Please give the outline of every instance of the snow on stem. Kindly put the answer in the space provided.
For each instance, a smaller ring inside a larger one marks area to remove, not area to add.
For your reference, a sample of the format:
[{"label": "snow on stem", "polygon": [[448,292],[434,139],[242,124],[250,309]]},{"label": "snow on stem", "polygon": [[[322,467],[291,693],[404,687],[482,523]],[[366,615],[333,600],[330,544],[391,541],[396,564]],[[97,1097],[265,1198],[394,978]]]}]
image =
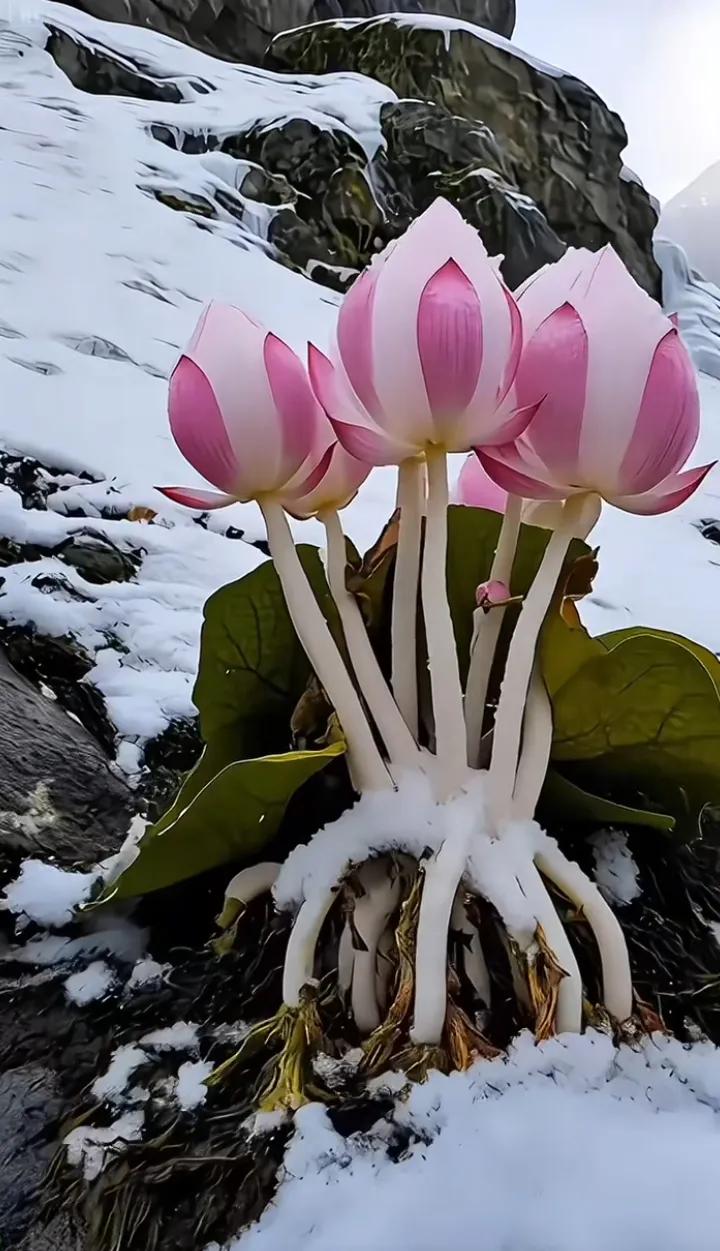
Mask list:
[{"label": "snow on stem", "polygon": [[496,820],[502,821],[509,813],[514,790],[525,706],[539,634],[553,595],[572,539],[582,528],[583,518],[590,507],[596,512],[597,500],[591,492],[571,496],[565,503],[561,519],[547,546],[540,568],[526,597],[510,646],[495,720],[492,757],[490,768],[490,790]]},{"label": "snow on stem", "polygon": [[259,501],[265,519],[270,550],[294,627],[316,673],[334,707],[348,743],[350,769],[359,790],[378,790],[392,787],[392,781],[382,760],[360,700],[300,562],[285,514],[279,502],[267,497]]},{"label": "snow on stem", "polygon": [[552,838],[544,836],[534,859],[538,868],[583,914],[595,937],[600,954],[603,978],[603,1001],[609,1013],[619,1022],[626,1021],[631,1016],[633,1008],[632,978],[626,941],[621,927],[612,910],[598,890],[578,865],[568,860]]},{"label": "snow on stem", "polygon": [[394,700],[373,650],[358,603],[346,584],[347,553],[345,540],[338,512],[333,509],[322,510],[319,517],[325,528],[327,543],[327,570],[330,589],[339,614],[351,663],[360,689],[387,750],[391,763],[410,769],[418,767],[419,761],[418,747]]},{"label": "snow on stem", "polygon": [[447,513],[449,501],[446,453],[438,448],[428,448],[426,454],[428,481],[427,517],[421,581],[423,613],[426,633],[440,787],[442,792],[439,798],[446,798],[457,791],[466,773],[466,735],[463,708],[463,701],[455,639],[447,592]]},{"label": "snow on stem", "polygon": [[[475,616],[475,625],[465,697],[465,712],[468,764],[475,768],[478,763],[488,689],[492,666],[506,608],[500,606],[487,613],[481,608],[477,609]],[[520,532],[523,498],[509,495],[490,575],[490,580],[503,582],[509,586]]]},{"label": "snow on stem", "polygon": [[420,461],[409,459],[400,464],[398,478],[398,503],[400,515],[393,593],[391,631],[392,647],[392,687],[396,702],[411,734],[416,738],[418,734],[417,637],[417,609],[424,496],[424,467]]}]

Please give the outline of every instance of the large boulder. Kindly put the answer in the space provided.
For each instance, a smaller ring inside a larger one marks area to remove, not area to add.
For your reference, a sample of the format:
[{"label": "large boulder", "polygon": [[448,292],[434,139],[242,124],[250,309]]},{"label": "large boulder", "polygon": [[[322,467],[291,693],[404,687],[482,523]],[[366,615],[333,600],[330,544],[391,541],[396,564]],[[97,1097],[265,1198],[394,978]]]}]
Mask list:
[{"label": "large boulder", "polygon": [[397,12],[437,14],[477,23],[505,36],[512,34],[515,20],[515,0],[75,0],[75,6],[99,18],[146,26],[229,60],[258,63],[272,37],[279,32],[309,23],[337,17],[362,18]]},{"label": "large boulder", "polygon": [[539,209],[551,231],[568,244],[596,249],[611,242],[638,281],[654,296],[660,296],[660,275],[652,253],[652,238],[658,216],[641,183],[626,172],[621,158],[628,137],[621,119],[582,81],[533,59],[507,42],[466,24],[453,27],[433,17],[390,16],[369,21],[327,23],[283,33],[274,40],[266,61],[270,68],[318,74],[340,70],[364,73],[391,87],[400,98],[431,101],[448,114],[491,131],[499,154],[479,171],[479,162],[468,162],[466,174],[500,176],[514,195],[513,207],[518,206],[518,193],[526,198],[525,207]]}]

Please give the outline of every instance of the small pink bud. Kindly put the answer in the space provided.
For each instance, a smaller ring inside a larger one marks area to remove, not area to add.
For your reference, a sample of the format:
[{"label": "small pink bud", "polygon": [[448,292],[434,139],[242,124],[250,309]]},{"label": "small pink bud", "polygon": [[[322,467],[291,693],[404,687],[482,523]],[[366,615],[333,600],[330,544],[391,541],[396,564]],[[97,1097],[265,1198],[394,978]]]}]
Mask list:
[{"label": "small pink bud", "polygon": [[520,601],[520,597],[512,597],[508,584],[498,580],[492,580],[479,585],[476,591],[476,600],[477,606],[487,613],[494,607],[503,606]]}]

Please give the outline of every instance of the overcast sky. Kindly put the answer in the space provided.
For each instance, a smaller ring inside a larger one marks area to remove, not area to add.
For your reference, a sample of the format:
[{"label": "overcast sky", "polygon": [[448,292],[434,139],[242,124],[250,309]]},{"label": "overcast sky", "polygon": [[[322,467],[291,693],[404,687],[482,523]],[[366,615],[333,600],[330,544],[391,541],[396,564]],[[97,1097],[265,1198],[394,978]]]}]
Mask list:
[{"label": "overcast sky", "polygon": [[625,162],[641,176],[649,190],[665,202],[709,165],[720,159],[720,0],[517,0],[518,19],[513,41],[522,48],[575,74],[590,84],[622,116],[630,136]]}]

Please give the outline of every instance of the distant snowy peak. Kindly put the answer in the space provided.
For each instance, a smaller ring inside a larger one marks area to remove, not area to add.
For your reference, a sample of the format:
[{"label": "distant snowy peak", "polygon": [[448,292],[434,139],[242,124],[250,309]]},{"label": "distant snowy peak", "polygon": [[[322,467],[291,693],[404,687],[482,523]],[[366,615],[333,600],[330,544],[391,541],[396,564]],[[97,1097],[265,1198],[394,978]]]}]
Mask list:
[{"label": "distant snowy peak", "polygon": [[681,332],[699,371],[720,379],[720,288],[693,269],[683,248],[676,242],[658,236],[654,245],[655,256],[663,274],[663,301],[666,313],[678,315]]},{"label": "distant snowy peak", "polygon": [[720,287],[720,160],[707,169],[694,181],[670,201],[662,211],[659,227],[660,234],[680,244],[687,254],[691,266],[708,280]]}]

